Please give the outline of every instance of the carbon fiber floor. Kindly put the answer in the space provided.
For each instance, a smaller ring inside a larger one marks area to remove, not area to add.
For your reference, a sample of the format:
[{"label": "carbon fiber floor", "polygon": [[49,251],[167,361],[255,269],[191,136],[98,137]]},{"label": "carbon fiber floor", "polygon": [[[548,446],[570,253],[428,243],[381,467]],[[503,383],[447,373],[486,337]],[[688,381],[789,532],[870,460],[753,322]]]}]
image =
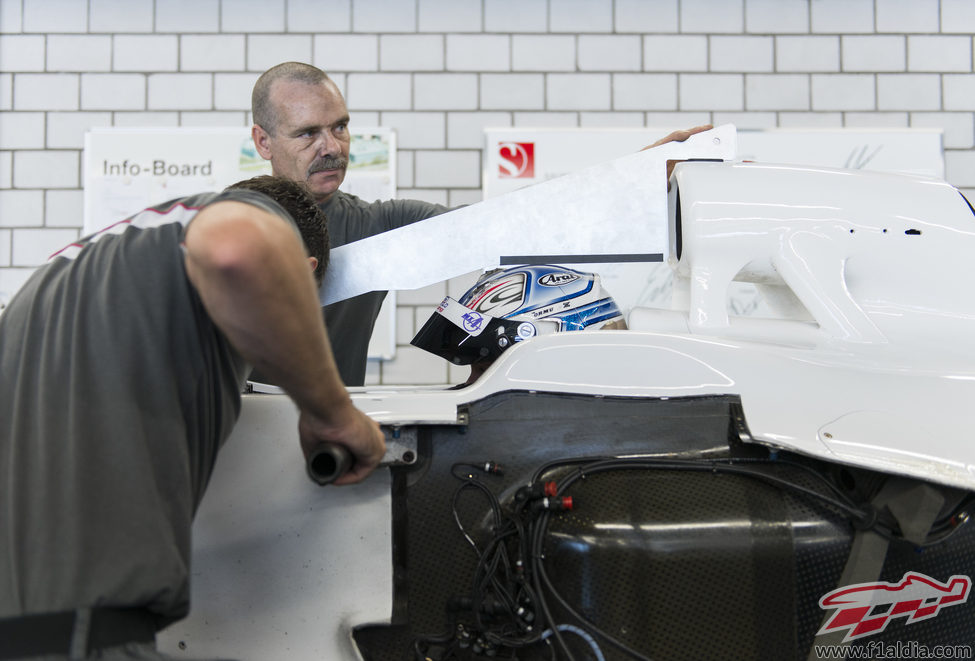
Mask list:
[{"label": "carbon fiber floor", "polygon": [[[615,639],[653,659],[805,659],[824,615],[817,600],[835,587],[847,558],[853,531],[846,518],[817,502],[745,476],[643,469],[611,471],[576,481],[566,493],[577,503],[573,511],[551,516],[543,546],[545,569],[565,602]],[[466,427],[423,427],[419,434],[419,462],[394,474],[394,570],[397,600],[393,627],[363,627],[355,636],[366,661],[388,661],[413,658],[412,642],[422,635],[453,640],[455,659],[489,658],[473,645],[456,646],[457,625],[477,635],[469,616],[450,612],[447,605],[470,593],[479,558],[456,524],[454,511],[477,546],[486,546],[496,526],[489,503],[478,488],[454,497],[461,483],[450,471],[455,464],[497,462],[505,468],[503,476],[478,475],[477,479],[507,506],[540,466],[568,458],[645,453],[688,458],[754,454],[757,449],[737,444],[736,401],[724,398],[655,401],[526,393],[504,393],[471,405]],[[883,580],[898,580],[906,568],[951,576],[970,566],[971,530],[957,543],[918,554],[906,544],[891,545]],[[934,625],[914,630],[928,642],[951,644],[975,635],[971,615],[957,608]],[[633,659],[598,636],[590,642],[569,630],[563,637],[577,658]],[[497,658],[548,659],[566,656],[550,641],[519,649],[494,649]],[[818,480],[808,472],[785,465],[776,469],[791,481],[814,489]],[[569,624],[575,620],[552,598],[553,622]],[[431,645],[431,659],[450,645]]]}]

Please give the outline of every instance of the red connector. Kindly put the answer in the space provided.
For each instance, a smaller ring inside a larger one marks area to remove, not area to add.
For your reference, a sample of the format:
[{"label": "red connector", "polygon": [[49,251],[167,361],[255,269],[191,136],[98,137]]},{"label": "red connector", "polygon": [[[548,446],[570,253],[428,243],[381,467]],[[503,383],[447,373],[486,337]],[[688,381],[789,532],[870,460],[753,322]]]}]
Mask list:
[{"label": "red connector", "polygon": [[571,495],[558,498],[545,497],[532,503],[532,509],[536,511],[544,510],[551,511],[567,511],[573,509],[573,501]]}]

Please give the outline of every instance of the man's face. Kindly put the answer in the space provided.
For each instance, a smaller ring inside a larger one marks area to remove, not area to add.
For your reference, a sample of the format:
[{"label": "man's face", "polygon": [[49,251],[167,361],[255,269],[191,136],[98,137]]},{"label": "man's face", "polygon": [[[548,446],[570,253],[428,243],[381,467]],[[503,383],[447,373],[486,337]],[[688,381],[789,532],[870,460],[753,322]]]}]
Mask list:
[{"label": "man's face", "polygon": [[272,136],[262,127],[255,125],[252,131],[255,144],[262,157],[271,161],[273,174],[305,182],[318,203],[324,202],[338,189],[344,178],[348,163],[350,140],[348,130],[349,116],[344,99],[333,83],[313,84],[290,81],[277,81],[272,85],[270,96],[279,121]]}]

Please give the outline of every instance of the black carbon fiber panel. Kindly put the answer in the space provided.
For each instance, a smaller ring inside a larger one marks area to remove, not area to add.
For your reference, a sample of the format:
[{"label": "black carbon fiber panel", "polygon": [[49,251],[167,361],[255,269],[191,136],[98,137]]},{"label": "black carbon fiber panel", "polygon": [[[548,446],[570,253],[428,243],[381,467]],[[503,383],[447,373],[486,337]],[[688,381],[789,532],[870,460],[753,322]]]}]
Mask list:
[{"label": "black carbon fiber panel", "polygon": [[616,471],[587,478],[570,491],[577,508],[571,513],[553,517],[548,544],[550,576],[569,603],[575,604],[592,622],[652,658],[721,659],[773,658],[778,650],[795,649],[792,536],[787,507],[779,490],[743,476],[660,471]]},{"label": "black carbon fiber panel", "polygon": [[[575,502],[575,510],[551,515],[543,544],[544,565],[559,595],[596,625],[651,659],[806,659],[825,614],[818,604],[820,597],[838,586],[854,533],[846,515],[815,498],[743,475],[669,470],[622,469],[586,476],[565,489]],[[418,464],[394,472],[394,563],[397,591],[393,625],[361,628],[354,636],[366,661],[416,658],[410,648],[416,636],[452,635],[458,622],[473,630],[470,617],[448,612],[447,603],[471,593],[479,555],[457,527],[451,507],[480,551],[487,545],[495,529],[490,502],[478,488],[467,488],[454,499],[462,482],[450,473],[455,463],[502,463],[503,477],[470,472],[507,507],[539,467],[559,459],[645,453],[684,458],[764,456],[764,449],[739,444],[733,423],[736,401],[724,398],[655,401],[515,392],[501,394],[471,405],[466,427],[420,427]],[[946,545],[917,553],[904,542],[892,544],[881,580],[898,581],[906,570],[926,573],[938,580],[969,572],[973,533],[965,526]],[[782,461],[760,467],[793,485],[824,494],[829,491],[817,474],[826,474],[852,496],[868,494],[882,476],[859,470],[836,476],[837,467],[787,456],[807,469]],[[914,640],[952,644],[975,639],[971,606],[949,607],[940,617],[904,628],[902,617],[875,640]],[[497,658],[539,659],[564,658],[556,646],[543,643],[525,648],[496,650]],[[562,634],[578,660],[595,658],[592,646],[575,633]],[[597,636],[594,640],[607,660],[631,658]],[[553,596],[549,600],[555,621],[568,623],[572,620]],[[448,658],[479,658],[469,646],[455,647]],[[446,646],[430,645],[430,659],[440,659]],[[546,477],[563,477],[570,469],[560,467]]]}]

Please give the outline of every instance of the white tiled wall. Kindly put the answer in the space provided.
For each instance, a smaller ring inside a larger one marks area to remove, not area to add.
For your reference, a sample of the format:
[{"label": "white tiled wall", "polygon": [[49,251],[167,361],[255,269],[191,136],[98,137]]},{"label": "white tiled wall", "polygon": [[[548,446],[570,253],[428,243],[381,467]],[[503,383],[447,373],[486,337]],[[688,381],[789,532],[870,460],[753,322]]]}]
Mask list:
[{"label": "white tiled wall", "polygon": [[[345,92],[354,124],[392,126],[399,135],[398,185],[402,195],[454,205],[479,201],[482,131],[485,126],[685,126],[732,122],[743,128],[819,126],[941,127],[945,132],[947,180],[975,193],[975,71],[973,67],[974,0],[0,0],[0,300],[11,295],[46,255],[77,236],[82,222],[81,153],[84,131],[93,126],[248,126],[250,90],[260,71],[283,60],[306,60],[329,71]],[[464,372],[407,345],[410,337],[446,293],[461,294],[470,280],[462,278],[400,295],[397,360],[368,368],[370,383],[440,383],[462,379]]]}]

